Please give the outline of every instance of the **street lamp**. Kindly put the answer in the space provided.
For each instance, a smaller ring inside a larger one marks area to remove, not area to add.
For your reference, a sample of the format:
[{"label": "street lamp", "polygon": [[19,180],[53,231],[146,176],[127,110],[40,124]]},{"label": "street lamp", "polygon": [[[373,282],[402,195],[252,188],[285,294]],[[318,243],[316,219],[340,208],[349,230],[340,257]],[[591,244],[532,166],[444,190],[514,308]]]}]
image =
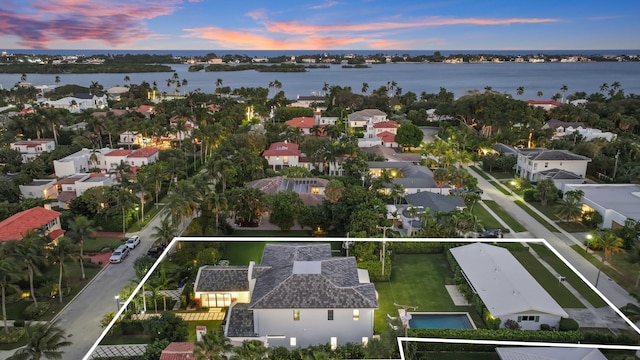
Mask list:
[{"label": "street lamp", "polygon": [[140,211],[140,206],[136,204],[135,208],[137,217],[138,225],[138,227],[142,228],[141,227],[140,220],[140,216],[139,209]]},{"label": "street lamp", "polygon": [[116,312],[118,312],[120,309],[119,295],[117,295],[115,296],[116,306],[116,310],[117,308]]},{"label": "street lamp", "polygon": [[591,234],[587,234],[586,237],[585,245],[585,249],[586,253],[589,253],[589,246],[593,238],[593,235]]}]

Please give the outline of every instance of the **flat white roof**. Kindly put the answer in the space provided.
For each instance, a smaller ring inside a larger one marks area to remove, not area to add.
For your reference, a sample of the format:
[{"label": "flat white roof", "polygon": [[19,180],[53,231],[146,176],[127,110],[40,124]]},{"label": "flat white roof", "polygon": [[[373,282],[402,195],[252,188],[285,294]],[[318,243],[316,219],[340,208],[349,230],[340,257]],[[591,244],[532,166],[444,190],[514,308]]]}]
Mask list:
[{"label": "flat white roof", "polygon": [[637,195],[640,193],[640,185],[636,184],[566,184],[566,190],[582,190],[584,193],[583,199],[588,200],[606,209],[615,211],[628,218],[636,220],[640,220],[640,196]]},{"label": "flat white roof", "polygon": [[498,317],[506,315],[531,312],[544,313],[564,317],[569,316],[507,249],[483,243],[474,243],[472,244],[449,249],[470,282],[492,315]]}]

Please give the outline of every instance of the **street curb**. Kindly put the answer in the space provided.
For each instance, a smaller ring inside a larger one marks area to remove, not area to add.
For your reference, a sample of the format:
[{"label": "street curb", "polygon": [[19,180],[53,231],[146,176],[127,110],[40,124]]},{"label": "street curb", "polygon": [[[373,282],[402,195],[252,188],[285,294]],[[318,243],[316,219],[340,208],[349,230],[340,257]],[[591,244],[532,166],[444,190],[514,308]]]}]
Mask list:
[{"label": "street curb", "polygon": [[74,302],[76,298],[82,294],[88,286],[89,287],[110,265],[110,263],[105,266],[78,292],[54,317],[51,321],[52,323],[56,321],[65,310]]}]

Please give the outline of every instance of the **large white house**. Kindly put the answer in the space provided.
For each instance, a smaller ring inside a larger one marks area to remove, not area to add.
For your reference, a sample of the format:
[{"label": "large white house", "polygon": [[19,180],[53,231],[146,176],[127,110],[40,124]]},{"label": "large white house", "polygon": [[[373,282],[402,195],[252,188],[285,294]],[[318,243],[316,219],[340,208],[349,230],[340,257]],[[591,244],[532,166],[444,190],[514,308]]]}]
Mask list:
[{"label": "large white house", "polygon": [[373,335],[374,310],[378,307],[374,285],[369,281],[368,270],[358,269],[355,257],[332,257],[330,244],[312,244],[266,243],[260,264],[250,263],[248,267],[226,266],[204,266],[199,269],[195,284],[194,291],[202,306],[229,307],[225,334],[231,338],[260,338],[267,341],[270,346],[302,347],[329,343],[333,347],[347,343],[367,343]]},{"label": "large white house", "polygon": [[586,177],[587,164],[592,161],[590,158],[575,154],[567,150],[551,150],[544,148],[525,148],[517,150],[516,173],[525,178],[531,181],[538,181],[546,176],[542,172],[554,169],[563,170],[574,174],[581,178]]},{"label": "large white house", "polygon": [[603,218],[602,228],[618,228],[623,227],[626,220],[628,219],[640,221],[640,185],[636,184],[566,184],[563,191],[578,190],[583,191],[582,204],[583,211],[597,211]]},{"label": "large white house", "polygon": [[71,97],[67,97],[57,100],[47,100],[42,103],[46,105],[55,108],[67,109],[72,113],[79,113],[85,110],[96,109],[103,109],[108,107],[108,98],[106,94],[94,95],[96,94],[76,94]]},{"label": "large white house", "polygon": [[13,150],[19,151],[22,157],[22,161],[23,163],[31,161],[44,152],[49,152],[55,150],[56,146],[54,139],[44,139],[30,139],[17,141],[10,144],[10,148]]},{"label": "large white house", "polygon": [[504,329],[506,320],[514,320],[519,324],[522,330],[540,330],[540,324],[547,324],[553,327],[558,327],[560,319],[569,315],[546,291],[507,249],[483,243],[474,243],[467,245],[453,248],[449,250],[460,267],[463,275],[472,289],[480,298],[493,317],[501,318],[501,325]]},{"label": "large white house", "polygon": [[118,165],[123,162],[135,168],[151,163],[156,162],[159,158],[159,152],[157,148],[142,148],[137,150],[115,149],[106,148],[100,149],[86,149],[86,148],[59,160],[54,160],[54,168],[56,176],[61,177],[71,176],[75,174],[88,172],[93,168],[98,168],[102,173],[113,172]]}]

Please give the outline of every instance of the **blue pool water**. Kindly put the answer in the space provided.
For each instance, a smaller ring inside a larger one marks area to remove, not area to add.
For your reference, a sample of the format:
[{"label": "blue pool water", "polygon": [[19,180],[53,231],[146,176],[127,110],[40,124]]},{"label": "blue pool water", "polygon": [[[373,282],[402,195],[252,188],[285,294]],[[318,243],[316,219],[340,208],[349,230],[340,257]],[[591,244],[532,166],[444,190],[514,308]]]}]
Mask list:
[{"label": "blue pool water", "polygon": [[412,328],[446,329],[475,329],[467,314],[419,314],[411,313],[412,318],[409,321],[409,327]]}]

